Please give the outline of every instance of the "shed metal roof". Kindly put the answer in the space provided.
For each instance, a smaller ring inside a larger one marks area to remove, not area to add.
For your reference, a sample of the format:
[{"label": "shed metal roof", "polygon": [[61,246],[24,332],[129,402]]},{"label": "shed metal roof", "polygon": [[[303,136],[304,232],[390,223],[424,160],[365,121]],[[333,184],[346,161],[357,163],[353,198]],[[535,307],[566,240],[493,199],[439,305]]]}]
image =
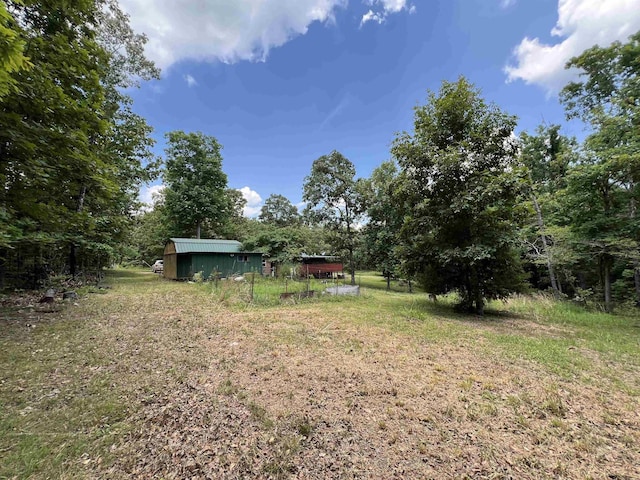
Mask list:
[{"label": "shed metal roof", "polygon": [[303,260],[308,259],[325,259],[327,260],[336,259],[340,258],[336,255],[312,255],[302,254],[298,257]]},{"label": "shed metal roof", "polygon": [[173,238],[169,240],[174,243],[177,254],[186,253],[241,253],[241,243],[237,241],[233,240],[205,239]]}]

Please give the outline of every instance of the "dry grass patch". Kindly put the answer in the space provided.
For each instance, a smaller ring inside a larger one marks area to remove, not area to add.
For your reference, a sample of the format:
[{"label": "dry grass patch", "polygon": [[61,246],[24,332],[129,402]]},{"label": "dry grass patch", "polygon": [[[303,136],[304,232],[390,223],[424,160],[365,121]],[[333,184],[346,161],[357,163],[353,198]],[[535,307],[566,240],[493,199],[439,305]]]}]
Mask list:
[{"label": "dry grass patch", "polygon": [[[550,333],[553,322],[521,313],[522,320],[503,314],[491,321],[457,316],[442,306],[433,307],[418,297],[372,291],[359,298],[308,301],[297,305],[225,307],[201,286],[154,280],[150,275],[134,274],[114,279],[114,289],[107,295],[88,297],[64,315],[67,361],[59,358],[60,347],[48,331],[36,336],[38,345],[49,343],[56,351],[43,375],[22,371],[23,382],[39,382],[48,392],[69,380],[64,367],[80,373],[71,380],[72,396],[92,385],[101,396],[85,406],[90,418],[98,418],[99,402],[113,395],[118,415],[111,418],[107,435],[98,436],[101,425],[85,424],[86,438],[52,470],[54,450],[65,442],[56,439],[37,461],[30,474],[47,479],[54,471],[68,477],[121,478],[614,478],[635,478],[640,460],[638,370],[627,369],[616,354],[599,351],[596,357],[605,361],[610,375],[599,375],[604,365],[568,347],[581,343],[580,348],[595,352],[588,340],[572,338],[582,327],[563,323]],[[2,339],[12,350],[24,349],[25,339],[13,331]],[[3,414],[3,422],[20,422],[20,404],[15,397],[10,412]],[[0,455],[14,457],[26,447],[5,442]],[[2,383],[14,390],[21,380],[3,370]],[[68,420],[74,429],[82,424],[79,410],[69,409]],[[563,368],[555,369],[552,356],[562,350],[567,358],[557,358]],[[64,403],[57,395],[48,408],[60,408]],[[91,361],[73,352],[82,345]],[[47,443],[34,424],[34,436]],[[5,476],[26,471],[4,469]],[[564,365],[575,355],[581,361]]]}]

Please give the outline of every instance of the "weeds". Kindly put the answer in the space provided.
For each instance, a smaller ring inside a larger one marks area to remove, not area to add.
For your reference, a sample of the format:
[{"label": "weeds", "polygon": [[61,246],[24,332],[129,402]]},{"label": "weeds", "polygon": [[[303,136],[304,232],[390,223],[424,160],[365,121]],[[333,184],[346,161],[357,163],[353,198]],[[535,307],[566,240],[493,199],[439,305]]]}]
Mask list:
[{"label": "weeds", "polygon": [[[638,331],[636,318],[589,312],[545,298],[518,297],[505,303],[492,303],[484,319],[454,313],[455,297],[439,298],[437,304],[418,294],[384,291],[384,279],[362,274],[363,296],[350,298],[319,297],[279,301],[283,285],[270,279],[256,280],[252,302],[247,282],[204,282],[196,284],[165,281],[154,275],[119,270],[110,275],[111,288],[103,295],[91,295],[57,314],[12,308],[1,322],[0,348],[0,478],[164,477],[229,478],[352,477],[473,478],[491,471],[510,478],[606,477],[616,465],[615,473],[629,477],[640,460],[635,422],[638,399]],[[321,291],[323,283],[287,282],[287,292]],[[611,459],[588,465],[584,456]]]}]

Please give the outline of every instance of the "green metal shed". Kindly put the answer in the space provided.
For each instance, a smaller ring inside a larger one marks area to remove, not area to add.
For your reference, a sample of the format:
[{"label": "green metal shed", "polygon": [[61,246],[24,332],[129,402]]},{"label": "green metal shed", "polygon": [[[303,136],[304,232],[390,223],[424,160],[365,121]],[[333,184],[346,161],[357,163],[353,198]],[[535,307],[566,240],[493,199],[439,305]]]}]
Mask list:
[{"label": "green metal shed", "polygon": [[203,272],[204,278],[208,278],[213,272],[218,272],[223,278],[235,275],[240,275],[250,272],[262,272],[262,254],[258,252],[241,252],[241,243],[233,240],[203,239],[171,238],[165,246],[164,255],[164,278],[178,280],[191,279],[196,272]]}]

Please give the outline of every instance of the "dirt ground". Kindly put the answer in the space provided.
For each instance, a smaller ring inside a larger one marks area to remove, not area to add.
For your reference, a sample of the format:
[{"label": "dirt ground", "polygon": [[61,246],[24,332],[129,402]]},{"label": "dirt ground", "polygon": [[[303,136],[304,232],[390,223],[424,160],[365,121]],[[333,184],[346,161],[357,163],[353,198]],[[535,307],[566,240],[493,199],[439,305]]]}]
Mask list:
[{"label": "dirt ground", "polygon": [[[479,321],[471,324],[467,334],[444,340],[415,335],[412,331],[385,326],[387,312],[381,308],[376,322],[352,322],[360,299],[328,304],[316,302],[270,308],[229,309],[201,294],[193,294],[185,284],[171,291],[160,281],[142,296],[116,285],[108,294],[88,297],[67,313],[91,327],[102,364],[93,374],[109,376],[122,401],[128,405],[127,432],[111,445],[107,454],[82,459],[83,474],[91,478],[239,479],[244,478],[340,479],[445,478],[494,479],[640,479],[640,421],[638,392],[640,374],[615,363],[604,365],[612,374],[601,377],[593,374],[558,376],[543,366],[524,359],[507,359],[479,333],[496,326]],[[518,326],[532,336],[566,334],[528,320]],[[405,315],[396,321],[421,323]],[[514,320],[506,319],[498,328],[508,328]],[[624,375],[626,388],[614,380]]]}]

